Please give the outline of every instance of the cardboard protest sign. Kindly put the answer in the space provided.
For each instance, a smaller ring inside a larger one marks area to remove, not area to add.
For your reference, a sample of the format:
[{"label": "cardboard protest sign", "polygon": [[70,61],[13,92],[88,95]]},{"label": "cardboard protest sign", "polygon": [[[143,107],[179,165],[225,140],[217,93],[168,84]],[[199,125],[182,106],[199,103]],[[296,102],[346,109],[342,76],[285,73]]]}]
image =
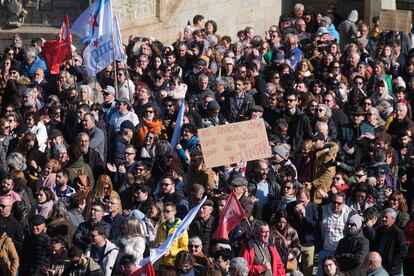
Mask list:
[{"label": "cardboard protest sign", "polygon": [[411,28],[412,16],[412,12],[408,10],[381,10],[380,13],[380,26],[383,31],[393,31],[406,32],[410,32]]},{"label": "cardboard protest sign", "polygon": [[252,120],[236,123],[222,125],[214,127],[199,129],[198,133],[205,163],[208,168],[216,167],[240,162],[271,157],[271,148],[270,148],[263,119],[258,120]]}]

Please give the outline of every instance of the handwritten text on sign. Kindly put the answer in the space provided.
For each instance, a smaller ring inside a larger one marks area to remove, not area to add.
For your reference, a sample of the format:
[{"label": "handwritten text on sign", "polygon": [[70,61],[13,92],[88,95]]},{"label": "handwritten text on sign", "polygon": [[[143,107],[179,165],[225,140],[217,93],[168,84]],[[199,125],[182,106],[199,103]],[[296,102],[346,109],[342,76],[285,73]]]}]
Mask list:
[{"label": "handwritten text on sign", "polygon": [[266,133],[264,121],[262,120],[251,120],[242,122],[223,125],[198,130],[201,145],[204,159],[206,166],[210,168],[224,165],[228,165],[242,161],[247,161],[271,157],[271,151]]}]

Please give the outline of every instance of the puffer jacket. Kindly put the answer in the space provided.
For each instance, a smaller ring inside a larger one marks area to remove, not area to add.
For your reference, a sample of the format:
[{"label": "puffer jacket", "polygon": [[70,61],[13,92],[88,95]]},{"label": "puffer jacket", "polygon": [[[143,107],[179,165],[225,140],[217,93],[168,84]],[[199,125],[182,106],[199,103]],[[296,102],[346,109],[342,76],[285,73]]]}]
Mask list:
[{"label": "puffer jacket", "polygon": [[[174,243],[172,245],[167,256],[164,255],[159,261],[159,265],[170,266],[174,266],[174,262],[176,257],[179,252],[183,250],[188,251],[188,243],[189,239],[187,230],[185,230],[181,237]],[[160,246],[167,238],[174,233],[181,221],[179,218],[176,218],[172,227],[167,231],[167,225],[166,221],[161,224],[157,231],[156,237],[154,243],[156,246]]]},{"label": "puffer jacket", "polygon": [[4,234],[0,237],[0,263],[1,261],[0,270],[0,275],[9,276],[16,275],[19,265],[19,257],[17,253],[16,249],[11,238],[8,237],[6,233],[2,233]]},{"label": "puffer jacket", "polygon": [[369,241],[363,235],[362,231],[360,231],[356,234],[348,234],[343,238],[339,242],[336,251],[335,256],[339,265],[341,272],[345,272],[350,275],[361,276],[366,275],[368,267],[364,265],[364,261],[369,252]]},{"label": "puffer jacket", "polygon": [[328,192],[330,188],[333,178],[336,172],[336,167],[332,161],[335,161],[339,148],[337,144],[333,142],[328,142],[322,150],[316,152],[312,163],[311,176],[312,192],[313,202],[316,204],[321,204],[323,197],[319,191],[321,189],[326,192]]}]

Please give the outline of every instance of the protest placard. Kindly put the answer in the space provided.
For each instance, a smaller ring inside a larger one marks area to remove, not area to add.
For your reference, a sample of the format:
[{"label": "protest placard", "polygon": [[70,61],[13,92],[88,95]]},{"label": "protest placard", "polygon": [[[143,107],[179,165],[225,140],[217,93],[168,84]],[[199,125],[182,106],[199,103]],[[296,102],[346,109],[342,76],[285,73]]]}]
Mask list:
[{"label": "protest placard", "polygon": [[251,120],[237,123],[227,124],[209,128],[199,129],[198,133],[205,163],[208,168],[228,165],[242,161],[247,161],[271,157],[271,148],[270,148],[263,119],[259,120]]},{"label": "protest placard", "polygon": [[386,31],[391,31],[410,32],[411,30],[412,12],[408,10],[381,10],[380,13],[380,24],[381,30]]}]

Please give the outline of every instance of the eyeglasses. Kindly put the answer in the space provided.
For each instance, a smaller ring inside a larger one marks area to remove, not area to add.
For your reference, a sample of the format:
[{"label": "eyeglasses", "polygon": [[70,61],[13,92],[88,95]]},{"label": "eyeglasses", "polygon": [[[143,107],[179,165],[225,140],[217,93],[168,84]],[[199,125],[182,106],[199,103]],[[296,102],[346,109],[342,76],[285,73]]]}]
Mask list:
[{"label": "eyeglasses", "polygon": [[344,202],[339,202],[336,201],[332,202],[332,204],[337,205],[342,205],[343,203]]},{"label": "eyeglasses", "polygon": [[154,111],[148,110],[146,110],[145,113],[150,113],[150,114],[154,113]]},{"label": "eyeglasses", "polygon": [[364,83],[362,82],[356,82],[357,85],[362,85]]},{"label": "eyeglasses", "polygon": [[165,107],[173,107],[173,104],[166,104]]}]

